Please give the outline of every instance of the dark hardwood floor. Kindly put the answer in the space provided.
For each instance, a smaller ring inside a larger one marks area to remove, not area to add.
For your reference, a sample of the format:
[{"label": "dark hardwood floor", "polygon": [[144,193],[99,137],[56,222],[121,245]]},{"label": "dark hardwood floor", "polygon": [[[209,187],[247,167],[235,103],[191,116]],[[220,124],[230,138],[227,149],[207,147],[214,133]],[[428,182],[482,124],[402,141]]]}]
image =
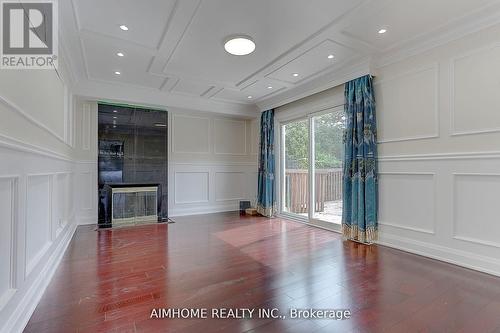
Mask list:
[{"label": "dark hardwood floor", "polygon": [[[97,231],[90,227],[79,227],[55,275],[26,328],[27,332],[310,332],[500,332],[500,279],[492,276],[381,246],[366,246],[342,240],[339,234],[297,223],[278,219],[269,220],[257,217],[240,217],[236,212],[203,216],[176,218],[177,223],[170,225],[161,224]],[[149,319],[152,308],[278,308],[287,316],[289,308],[328,308],[350,309],[353,315],[349,320],[261,319]]]}]

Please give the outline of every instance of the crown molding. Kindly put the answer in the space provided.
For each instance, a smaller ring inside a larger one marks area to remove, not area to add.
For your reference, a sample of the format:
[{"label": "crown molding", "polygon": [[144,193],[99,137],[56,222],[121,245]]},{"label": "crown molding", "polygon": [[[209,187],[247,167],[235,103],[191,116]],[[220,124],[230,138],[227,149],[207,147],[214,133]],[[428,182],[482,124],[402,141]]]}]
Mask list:
[{"label": "crown molding", "polygon": [[93,80],[82,80],[74,87],[74,94],[87,99],[96,100],[106,100],[124,103],[138,104],[163,108],[176,108],[207,112],[253,118],[258,117],[258,110],[255,105],[249,104],[244,104],[220,102],[197,96],[186,95],[170,93],[154,89],[147,89],[124,85],[119,85],[101,81]]},{"label": "crown molding", "polygon": [[493,2],[479,9],[473,13],[463,17],[459,18],[448,24],[443,25],[430,33],[419,36],[411,40],[407,41],[380,53],[376,58],[375,67],[380,68],[396,63],[457,40],[500,23],[500,3]]},{"label": "crown molding", "polygon": [[285,91],[282,93],[261,101],[257,103],[258,108],[262,111],[278,107],[326,90],[343,84],[353,79],[369,74],[373,74],[371,62],[369,58],[364,58],[363,60],[348,67],[345,67],[340,70],[331,71],[325,74],[296,87]]}]

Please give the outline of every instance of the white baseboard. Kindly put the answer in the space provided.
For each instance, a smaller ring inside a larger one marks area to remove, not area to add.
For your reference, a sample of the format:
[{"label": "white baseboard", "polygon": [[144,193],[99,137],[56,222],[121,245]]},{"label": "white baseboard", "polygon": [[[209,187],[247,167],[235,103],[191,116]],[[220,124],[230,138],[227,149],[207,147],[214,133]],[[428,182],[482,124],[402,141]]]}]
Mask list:
[{"label": "white baseboard", "polygon": [[0,329],[0,332],[11,333],[18,332],[22,332],[30,319],[44,292],[52,278],[70,242],[75,232],[77,226],[74,222],[73,224],[66,226],[65,233],[60,240],[58,245],[48,259],[43,268],[40,272],[37,277],[24,293],[24,295],[17,306],[13,313]]},{"label": "white baseboard", "polygon": [[437,245],[425,242],[418,241],[411,239],[384,233],[380,233],[378,244],[404,251],[438,260],[493,275],[500,276],[500,260],[471,253],[447,247]]},{"label": "white baseboard", "polygon": [[196,215],[216,213],[236,211],[239,211],[239,203],[235,204],[231,204],[219,206],[201,207],[177,208],[169,211],[169,216],[172,217],[181,216]]},{"label": "white baseboard", "polygon": [[79,216],[76,218],[77,224],[78,225],[93,225],[97,224],[97,218],[93,216]]}]

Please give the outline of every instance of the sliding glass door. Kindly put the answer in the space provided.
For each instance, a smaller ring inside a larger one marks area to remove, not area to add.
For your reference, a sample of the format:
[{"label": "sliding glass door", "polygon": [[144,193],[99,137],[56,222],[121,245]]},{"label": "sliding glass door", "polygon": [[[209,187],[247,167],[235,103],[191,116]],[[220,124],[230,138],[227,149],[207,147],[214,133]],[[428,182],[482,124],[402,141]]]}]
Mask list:
[{"label": "sliding glass door", "polygon": [[342,216],[342,172],[343,150],[343,133],[345,126],[345,118],[343,114],[343,110],[337,110],[337,112],[331,112],[311,117],[314,142],[314,166],[313,170],[314,176],[314,205],[313,218],[319,220],[340,224]]},{"label": "sliding glass door", "polygon": [[309,124],[308,119],[303,119],[291,122],[282,126],[282,135],[284,154],[283,162],[284,167],[283,188],[283,211],[287,213],[308,217],[309,195]]},{"label": "sliding glass door", "polygon": [[281,213],[304,219],[311,223],[320,222],[327,222],[340,224],[342,216],[342,186],[343,134],[345,127],[345,118],[342,107],[339,107],[312,114],[305,118],[287,122],[281,124],[281,146],[282,152],[280,161],[281,169]]}]

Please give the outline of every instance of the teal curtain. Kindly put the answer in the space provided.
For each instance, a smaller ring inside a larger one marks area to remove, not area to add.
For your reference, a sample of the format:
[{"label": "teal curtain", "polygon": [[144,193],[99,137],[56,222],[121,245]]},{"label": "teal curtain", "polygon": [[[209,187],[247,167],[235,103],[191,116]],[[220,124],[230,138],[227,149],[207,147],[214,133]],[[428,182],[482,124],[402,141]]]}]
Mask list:
[{"label": "teal curtain", "polygon": [[345,153],[343,171],[343,206],[342,229],[343,235],[350,239],[365,243],[371,243],[377,239],[378,228],[377,217],[378,195],[377,166],[377,145],[375,104],[372,77],[368,75],[351,81],[345,84],[345,109],[347,121],[344,137]]},{"label": "teal curtain", "polygon": [[274,110],[267,110],[269,111],[262,112],[260,126],[260,149],[259,158],[258,181],[257,210],[258,213],[265,216],[270,217],[274,215],[276,210],[275,189],[275,166],[274,143]]}]

